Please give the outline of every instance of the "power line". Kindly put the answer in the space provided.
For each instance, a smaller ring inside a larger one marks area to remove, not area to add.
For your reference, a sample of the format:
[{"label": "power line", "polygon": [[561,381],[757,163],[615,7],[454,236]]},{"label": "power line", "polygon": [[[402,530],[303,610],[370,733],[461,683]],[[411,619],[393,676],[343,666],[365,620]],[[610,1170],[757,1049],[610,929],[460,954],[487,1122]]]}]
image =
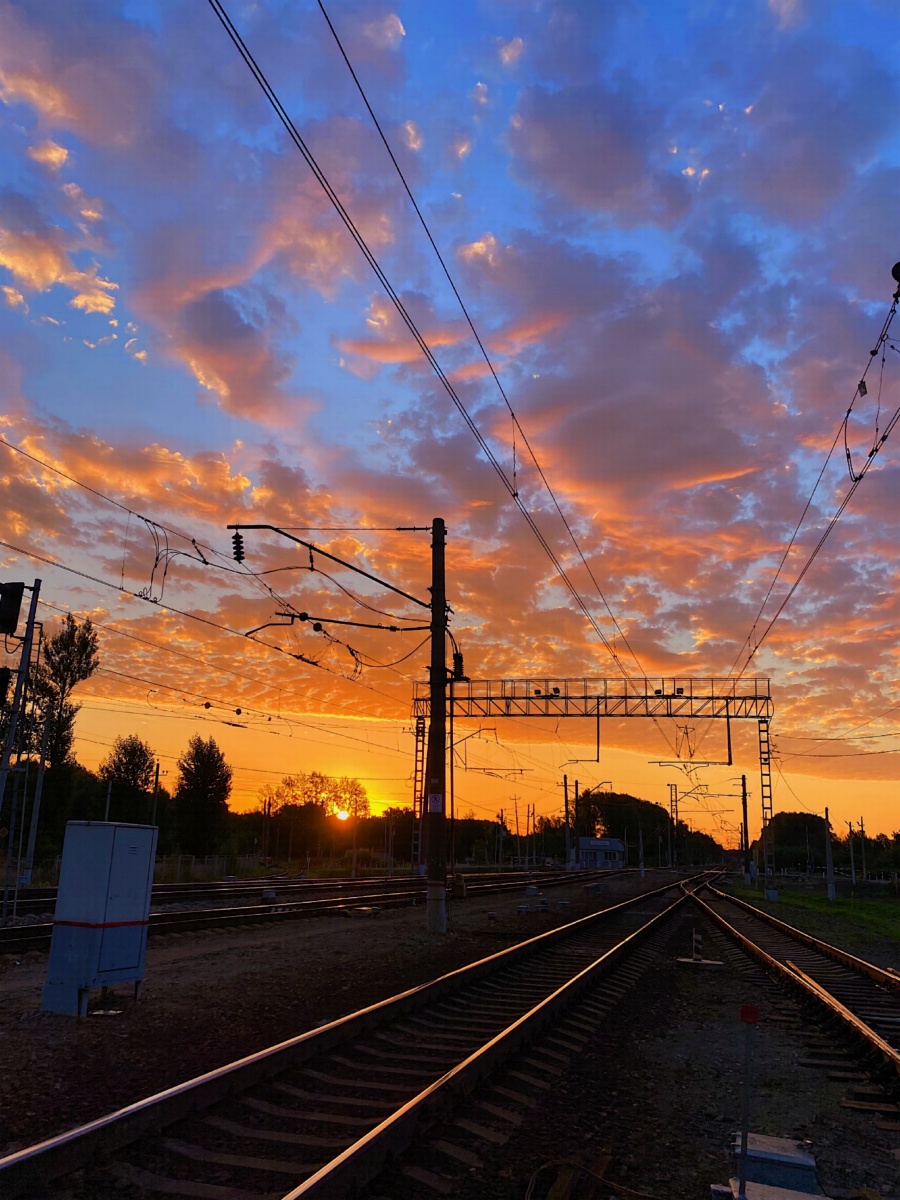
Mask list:
[{"label": "power line", "polygon": [[[155,519],[142,514],[64,471],[55,465],[37,457],[0,435],[0,444],[127,514],[129,523],[132,517],[143,523],[157,542],[157,551],[151,579],[160,562],[164,562],[164,577],[173,558],[182,555],[213,569],[247,578],[268,597],[285,606],[289,603],[262,580],[264,576],[288,571],[309,569],[321,575],[361,607],[399,621],[412,621],[418,618],[388,613],[365,601],[328,573],[312,565],[298,564],[257,571],[233,566],[223,552]],[[187,551],[160,550],[156,529],[188,542],[196,552],[196,556]],[[209,562],[205,556],[204,551],[211,556],[227,560],[222,562]],[[331,531],[353,531],[356,527],[333,527]],[[124,584],[125,558],[123,554],[121,590],[125,591]],[[139,598],[153,599],[150,595],[130,592]],[[128,530],[126,526],[125,551],[127,555]],[[397,527],[390,527],[390,531],[397,531]],[[358,527],[360,531],[371,527]]]},{"label": "power line", "polygon": [[[121,630],[106,622],[98,621],[84,613],[76,614],[68,609],[41,599],[40,604],[57,612],[74,616],[89,617],[95,627],[139,643],[155,651],[171,654],[187,660],[196,666],[196,656],[166,645],[152,642],[133,633]],[[227,674],[258,686],[278,692],[285,696],[304,699],[300,694],[280,685],[263,680],[227,667],[217,666],[216,670],[217,674]],[[306,728],[321,729],[322,727],[313,723],[301,721],[295,717],[287,718],[279,712],[269,713],[269,710],[257,710],[286,721],[291,724],[301,725]],[[336,733],[332,736],[351,736]]]},{"label": "power line", "polygon": [[[282,718],[290,724],[297,724],[306,729],[311,729],[328,737],[341,739],[360,744],[368,750],[400,757],[405,760],[408,756],[396,747],[367,738],[361,738],[336,730],[332,731],[314,724]],[[180,713],[145,703],[136,702],[129,699],[127,703],[136,711],[151,714],[157,719],[201,721],[219,724],[223,723],[220,718],[207,716],[201,713]],[[255,734],[261,733],[269,736],[289,737],[293,735],[262,727],[258,724],[249,724],[245,727]],[[122,701],[120,697],[106,696],[101,693],[91,692],[88,697],[95,700],[104,700],[121,705]],[[114,710],[90,703],[82,700],[78,706],[89,711],[109,712]],[[328,746],[330,742],[305,734],[303,744],[314,744]],[[89,740],[76,734],[76,740]]]},{"label": "power line", "polygon": [[[318,5],[398,176],[466,321],[513,422],[515,430],[519,433],[553,505],[615,628],[629,652],[641,676],[646,678],[646,674],[604,595],[526,434],[513,408],[488,352],[410,187],[408,182],[324,5],[323,0],[318,0]],[[616,662],[627,676],[611,647],[607,646]],[[518,491],[514,481],[511,495],[518,500]]]},{"label": "power line", "polygon": [[[152,604],[154,608],[172,612],[185,618],[240,638],[262,647],[319,668],[332,675],[316,661],[298,653],[289,651],[273,644],[257,639],[204,617],[182,610],[158,600],[150,601],[145,597],[139,596],[120,585],[79,570],[53,559],[0,540],[0,545],[16,553],[72,574],[113,590],[121,594],[129,595]],[[357,684],[396,704],[401,704],[399,700],[366,683],[356,680]]]},{"label": "power line", "polygon": [[560,562],[558,558],[474,420],[375,256],[297,129],[267,78],[229,17],[220,0],[209,0],[210,5],[292,141],[302,156],[384,289],[401,319],[433,370],[442,386],[466,424],[491,467],[520,512],[555,569],[564,586],[626,678],[628,674],[615,648],[609,641]]},{"label": "power line", "polygon": [[[228,764],[234,773],[269,774],[284,777],[296,775],[300,772],[287,769],[265,768]],[[391,777],[375,777],[353,776],[361,782],[404,782],[408,781],[409,776]],[[87,737],[79,737],[78,740],[87,744],[112,748],[116,743]],[[154,752],[154,758],[177,762],[181,756],[159,752]]]},{"label": "power line", "polygon": [[[745,646],[749,646],[748,658],[736,678],[741,678],[783,611],[803,580],[876,457],[900,418],[900,405],[895,411],[879,437],[876,418],[875,438],[862,468],[857,472],[853,468],[851,453],[847,439],[849,420],[857,400],[868,395],[866,376],[880,349],[882,357],[882,378],[886,345],[900,299],[900,287],[897,288],[874,348],[870,354],[849,406],[839,427],[796,526],[787,545],[748,635],[729,674],[733,674]],[[753,640],[754,632],[793,547],[838,442],[843,433],[851,485],[774,614],[754,644]],[[881,400],[881,382],[879,382],[879,415]]]}]

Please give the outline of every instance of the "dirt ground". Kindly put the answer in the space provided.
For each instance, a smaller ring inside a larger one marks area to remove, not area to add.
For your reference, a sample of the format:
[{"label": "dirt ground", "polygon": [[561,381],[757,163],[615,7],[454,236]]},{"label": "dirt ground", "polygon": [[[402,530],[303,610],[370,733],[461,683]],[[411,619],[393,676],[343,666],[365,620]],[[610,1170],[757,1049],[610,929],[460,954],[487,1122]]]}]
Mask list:
[{"label": "dirt ground", "polygon": [[[0,957],[0,1155],[31,1144],[426,981],[640,890],[634,880],[610,880],[607,893],[587,903],[578,883],[547,890],[550,912],[520,917],[515,908],[525,898],[517,893],[452,902],[446,936],[426,933],[424,906],[384,911],[375,918],[334,917],[150,938],[142,1001],[135,1005],[127,987],[113,993],[106,1007],[121,1010],[118,1016],[94,1016],[82,1020],[40,1011],[40,996],[46,973],[46,953]],[[566,914],[558,910],[557,901],[566,898],[572,906]]]},{"label": "dirt ground", "polygon": [[[426,933],[424,907],[387,911],[371,919],[328,918],[151,939],[143,1001],[135,1006],[125,991],[110,1004],[122,1013],[79,1020],[38,1011],[47,955],[0,958],[0,1153],[10,1152],[432,978],[637,890],[638,881],[610,881],[607,894],[587,902],[578,883],[547,891],[551,913],[518,917],[519,894],[455,902],[446,937]],[[550,1159],[573,1156],[588,1164],[608,1160],[607,1177],[659,1200],[707,1196],[709,1182],[727,1182],[728,1145],[740,1114],[740,1003],[756,999],[771,1016],[773,1003],[764,978],[728,970],[701,977],[674,967],[678,946],[612,1014],[573,1073],[560,1082],[536,1129],[523,1129],[520,1140],[495,1159],[493,1172],[472,1183],[471,1196],[508,1200],[524,1196],[531,1173]],[[837,1199],[900,1197],[900,1133],[876,1131],[871,1117],[839,1107],[846,1088],[798,1065],[806,1050],[798,1029],[767,1018],[759,1028],[756,1130],[812,1140],[827,1193]],[[572,904],[565,914],[556,907],[562,897]]]}]

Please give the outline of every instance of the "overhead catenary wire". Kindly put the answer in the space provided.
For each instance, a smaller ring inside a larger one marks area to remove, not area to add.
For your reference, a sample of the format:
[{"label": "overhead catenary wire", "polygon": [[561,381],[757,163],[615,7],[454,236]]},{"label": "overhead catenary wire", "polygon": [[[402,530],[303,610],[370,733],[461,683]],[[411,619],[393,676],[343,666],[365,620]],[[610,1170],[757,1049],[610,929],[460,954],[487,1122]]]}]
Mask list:
[{"label": "overhead catenary wire", "polygon": [[220,0],[209,0],[211,7],[293,143],[299,151],[356,244],[381,284],[410,334],[420,349],[502,485],[512,499],[570,595],[622,673],[627,677],[628,673],[617,652],[576,588],[552,547],[488,443],[428,344],[402,300],[293,122],[264,73],[233,23]]},{"label": "overhead catenary wire", "polygon": [[[172,556],[179,555],[201,562],[204,566],[247,579],[260,587],[264,594],[280,603],[289,603],[264,581],[265,576],[296,570],[313,570],[335,586],[361,607],[399,621],[417,621],[417,617],[390,613],[376,607],[352,591],[325,570],[305,564],[294,564],[257,571],[232,564],[230,560],[219,562],[209,562],[204,554],[226,560],[226,555],[214,547],[198,541],[195,537],[135,510],[77,478],[54,464],[40,458],[0,435],[0,444],[45,470],[52,472],[86,492],[126,513],[127,517],[120,583],[122,591],[129,591],[124,584],[127,552],[132,518],[143,523],[155,539],[155,530],[160,530],[191,545],[196,552],[196,557],[187,550],[160,552],[157,545],[157,564],[164,558],[166,571]],[[329,531],[368,531],[371,527],[332,527]],[[399,532],[398,527],[376,527],[380,531]],[[152,599],[151,595],[145,594],[138,598]]]},{"label": "overhead catenary wire", "polygon": [[[148,640],[128,631],[121,630],[107,622],[98,621],[91,615],[92,624],[106,632],[117,635],[144,645],[156,652],[171,654],[184,659],[196,665],[196,656],[170,646]],[[234,669],[216,664],[216,674],[226,674],[258,686],[275,691],[285,696],[306,699],[300,694],[273,682],[260,679]],[[69,609],[52,603],[41,598],[39,604],[61,614],[78,615],[83,619],[91,614],[76,614]],[[128,594],[127,589],[122,589]]]},{"label": "overhead catenary wire", "polygon": [[[236,764],[230,764],[234,773],[259,774],[277,776],[283,778],[291,777],[301,773],[287,768],[266,768]],[[360,783],[375,782],[404,782],[408,781],[408,775],[404,776],[354,776]],[[78,740],[87,744],[112,748],[116,743],[89,737],[80,737]],[[181,756],[164,752],[154,752],[154,757],[162,760],[177,762]]]},{"label": "overhead catenary wire", "polygon": [[[646,673],[615,616],[587,560],[541,464],[516,414],[491,358],[435,240],[382,127],[322,0],[318,0],[319,7],[335,42],[378,133],[416,215],[427,238],[513,422],[514,433],[518,432],[571,542],[611,620],[614,628],[628,650],[641,676],[646,678]],[[518,500],[517,472],[514,436],[513,445],[513,483],[506,482],[512,498]],[[618,666],[618,660],[613,648],[607,646]]]},{"label": "overhead catenary wire", "polygon": [[[323,670],[330,674],[335,674],[320,666],[319,662],[297,652],[290,651],[268,642],[255,638],[248,638],[246,634],[205,617],[175,607],[160,601],[151,601],[117,584],[72,567],[59,561],[1,540],[0,545],[16,553],[80,577],[124,595],[128,595],[152,604],[155,609],[172,612],[184,618],[231,635],[239,637],[254,644]],[[357,680],[358,685],[398,705],[403,703],[398,699],[369,684]],[[338,678],[348,678],[340,674]]]},{"label": "overhead catenary wire", "polygon": [[[299,720],[284,718],[287,724],[300,726],[331,738],[335,738],[361,745],[368,750],[407,760],[409,755],[396,746],[371,738],[356,737],[339,730],[332,731],[312,723]],[[221,717],[205,712],[183,713],[149,704],[127,701],[129,708],[137,712],[146,712],[165,720],[175,719],[216,723],[222,723]],[[121,706],[121,697],[107,696],[101,693],[89,692],[87,700],[79,701],[79,708],[101,712],[113,711],[98,704],[91,704],[89,700],[105,700]],[[259,723],[249,724],[245,727],[256,733],[268,736],[291,737],[291,733],[285,733],[263,727]],[[332,744],[322,738],[312,737],[307,732],[304,736],[304,743],[326,746]],[[91,741],[79,735],[75,735],[78,741]]]},{"label": "overhead catenary wire", "polygon": [[[900,300],[899,286],[883,323],[874,348],[870,354],[849,406],[838,428],[812,489],[767,590],[747,637],[729,674],[733,676],[745,648],[749,647],[746,660],[735,678],[740,679],[802,582],[875,459],[900,418],[899,405],[879,435],[877,423],[880,417],[882,385],[879,381],[875,438],[863,465],[857,472],[854,468],[848,438],[849,422],[858,398],[867,396],[866,375],[881,350],[883,379],[884,352]],[[838,442],[843,436],[848,468],[851,481],[850,486],[778,607],[758,637],[754,638],[755,631],[795,543]]]}]

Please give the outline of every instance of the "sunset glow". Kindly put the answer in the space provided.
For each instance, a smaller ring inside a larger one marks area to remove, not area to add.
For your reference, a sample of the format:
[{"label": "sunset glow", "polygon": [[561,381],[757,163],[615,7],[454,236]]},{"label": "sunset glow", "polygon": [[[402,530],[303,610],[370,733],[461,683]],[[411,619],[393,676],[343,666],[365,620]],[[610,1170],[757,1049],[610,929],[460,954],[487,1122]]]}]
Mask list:
[{"label": "sunset glow", "polygon": [[[774,811],[806,809],[884,833],[900,829],[896,792],[900,759],[900,465],[897,433],[881,442],[900,403],[900,354],[890,338],[873,351],[891,305],[900,250],[899,15],[889,4],[752,0],[729,11],[663,3],[341,0],[328,13],[453,282],[449,281],[316,3],[236,5],[228,12],[403,309],[398,309],[206,3],[116,0],[87,5],[0,1],[0,493],[0,580],[42,580],[40,619],[49,635],[67,611],[94,620],[100,636],[101,669],[77,690],[76,758],[94,770],[118,735],[139,734],[171,775],[191,735],[214,736],[234,770],[233,808],[256,808],[260,788],[298,771],[360,778],[376,811],[413,802],[413,685],[427,680],[431,519],[446,520],[450,630],[473,680],[761,676],[772,681]],[[562,775],[667,805],[670,782],[689,794],[683,818],[735,845],[742,773],[751,789],[751,833],[760,827],[756,724],[732,721],[733,763],[727,766],[724,721],[604,720],[598,757],[591,719],[455,721],[454,811],[491,819],[516,796],[543,816],[562,812]],[[245,562],[233,561],[230,525],[278,527],[412,596],[410,600],[264,528],[244,532]]]}]

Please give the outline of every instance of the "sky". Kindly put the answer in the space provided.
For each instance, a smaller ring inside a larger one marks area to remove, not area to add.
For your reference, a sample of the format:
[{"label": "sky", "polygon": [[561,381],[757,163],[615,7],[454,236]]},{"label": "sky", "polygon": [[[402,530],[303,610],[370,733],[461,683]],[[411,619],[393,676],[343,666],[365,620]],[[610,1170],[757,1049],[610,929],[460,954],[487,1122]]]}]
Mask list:
[{"label": "sky", "polygon": [[[383,3],[378,0],[229,0],[226,11],[294,128],[297,147],[206,0],[95,0],[89,5],[0,1],[0,578],[41,581],[39,619],[50,636],[66,611],[97,622],[103,667],[80,691],[75,754],[94,769],[119,735],[150,741],[170,786],[190,736],[215,737],[235,771],[234,808],[254,808],[260,787],[310,769],[362,778],[375,809],[412,802],[412,691],[428,669],[427,610],[271,531],[246,531],[244,563],[232,561],[230,524],[276,526],[427,602],[432,519],[445,520],[450,627],[471,679],[770,679],[775,807],[865,822],[867,834],[897,830],[900,483],[896,438],[882,440],[900,403],[898,346],[879,338],[893,301],[900,182],[900,11],[887,0],[646,0],[472,0]],[[500,807],[560,814],[563,775],[667,804],[670,782],[680,788],[684,816],[734,845],[741,773],[749,780],[752,834],[760,824],[756,724],[735,722],[733,764],[726,765],[721,724],[604,720],[599,761],[590,720],[455,722],[455,811],[493,818]],[[289,611],[347,625],[291,621]]]}]

